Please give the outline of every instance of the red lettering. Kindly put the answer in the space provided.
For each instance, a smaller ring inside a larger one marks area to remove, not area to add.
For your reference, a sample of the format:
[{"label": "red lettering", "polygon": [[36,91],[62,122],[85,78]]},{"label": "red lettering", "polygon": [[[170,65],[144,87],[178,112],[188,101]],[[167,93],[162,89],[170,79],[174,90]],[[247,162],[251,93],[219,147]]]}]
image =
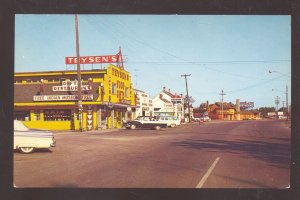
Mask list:
[{"label": "red lettering", "polygon": [[89,63],[94,63],[94,57],[89,57]]},{"label": "red lettering", "polygon": [[81,57],[81,63],[86,63],[86,60],[89,58],[85,57]]},{"label": "red lettering", "polygon": [[95,62],[97,63],[101,63],[101,57],[95,57]]},{"label": "red lettering", "polygon": [[118,61],[116,54],[115,56],[111,56],[111,62],[117,62],[117,59]]}]

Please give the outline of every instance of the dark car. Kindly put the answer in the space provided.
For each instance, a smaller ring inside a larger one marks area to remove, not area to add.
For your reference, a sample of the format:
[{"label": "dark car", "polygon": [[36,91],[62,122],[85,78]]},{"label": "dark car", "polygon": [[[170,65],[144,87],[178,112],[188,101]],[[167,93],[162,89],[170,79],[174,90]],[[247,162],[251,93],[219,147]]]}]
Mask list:
[{"label": "dark car", "polygon": [[137,128],[148,129],[154,129],[158,130],[162,128],[166,128],[167,127],[167,123],[161,121],[160,122],[158,118],[150,116],[140,116],[133,120],[125,122],[124,122],[123,126],[127,129],[131,129],[133,130]]}]

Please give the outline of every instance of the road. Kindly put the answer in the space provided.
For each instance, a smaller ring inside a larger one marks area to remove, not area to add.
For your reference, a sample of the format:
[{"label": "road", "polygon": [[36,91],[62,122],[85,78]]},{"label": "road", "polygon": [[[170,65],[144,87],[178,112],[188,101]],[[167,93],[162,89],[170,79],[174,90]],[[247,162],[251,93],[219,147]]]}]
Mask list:
[{"label": "road", "polygon": [[62,132],[56,133],[57,146],[48,150],[40,150],[31,154],[14,153],[14,184],[18,187],[57,187],[112,188],[284,188],[289,187],[290,177],[290,128],[283,121],[273,120],[255,121],[209,122],[204,125],[194,124],[182,125],[178,127],[159,130],[120,130],[112,132],[94,132],[82,133]]}]

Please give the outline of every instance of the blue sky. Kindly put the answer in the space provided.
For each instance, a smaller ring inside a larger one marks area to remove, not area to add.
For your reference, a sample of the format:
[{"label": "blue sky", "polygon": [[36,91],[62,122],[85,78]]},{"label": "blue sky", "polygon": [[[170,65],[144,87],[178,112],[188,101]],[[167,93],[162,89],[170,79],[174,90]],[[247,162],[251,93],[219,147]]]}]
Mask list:
[{"label": "blue sky", "polygon": [[[80,55],[112,55],[117,53],[120,45],[125,59],[125,69],[131,73],[134,87],[149,93],[152,98],[159,93],[163,87],[169,88],[173,93],[186,94],[185,81],[180,75],[185,74],[192,74],[188,79],[189,94],[197,101],[192,105],[197,106],[207,100],[211,103],[221,100],[219,94],[223,88],[226,94],[223,101],[234,102],[238,98],[242,101],[253,101],[256,108],[264,106],[275,106],[275,97],[278,96],[285,101],[285,85],[289,87],[289,100],[291,95],[291,16],[276,15],[272,16],[246,16],[188,15],[79,15],[80,49]],[[15,22],[15,72],[67,70],[74,67],[65,65],[65,56],[76,56],[75,35],[75,15],[35,15],[16,15]],[[92,65],[84,65],[83,69],[91,69]],[[105,66],[93,65],[93,69]],[[276,71],[268,74],[269,70]]]}]

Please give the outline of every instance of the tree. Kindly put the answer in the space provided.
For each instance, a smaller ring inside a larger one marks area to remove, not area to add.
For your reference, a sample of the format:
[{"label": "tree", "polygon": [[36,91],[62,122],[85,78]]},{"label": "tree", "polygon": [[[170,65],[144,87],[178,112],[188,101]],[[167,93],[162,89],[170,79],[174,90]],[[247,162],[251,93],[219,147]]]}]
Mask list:
[{"label": "tree", "polygon": [[199,107],[199,112],[203,114],[204,113],[207,111],[207,106],[208,108],[207,103],[201,103]]},{"label": "tree", "polygon": [[186,95],[184,99],[185,105],[187,108],[187,103],[189,98],[189,103],[191,107],[192,105],[195,101],[192,97],[193,96],[189,96],[189,97],[188,99]]},{"label": "tree", "polygon": [[275,112],[276,111],[275,107],[263,107],[259,108],[259,111],[263,117],[267,117],[268,116],[268,112]]}]

